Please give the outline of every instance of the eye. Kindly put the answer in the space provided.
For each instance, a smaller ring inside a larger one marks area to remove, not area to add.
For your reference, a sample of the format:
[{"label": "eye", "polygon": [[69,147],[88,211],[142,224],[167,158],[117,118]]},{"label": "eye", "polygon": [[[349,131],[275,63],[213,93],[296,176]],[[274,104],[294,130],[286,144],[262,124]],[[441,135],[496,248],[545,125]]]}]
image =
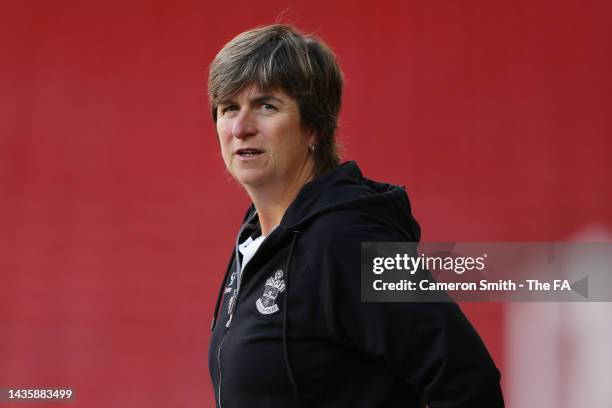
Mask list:
[{"label": "eye", "polygon": [[237,111],[238,109],[239,108],[235,105],[227,105],[219,108],[222,115],[227,113]]},{"label": "eye", "polygon": [[267,103],[263,103],[262,105],[262,109],[265,111],[272,111],[276,110],[276,107],[274,105]]}]

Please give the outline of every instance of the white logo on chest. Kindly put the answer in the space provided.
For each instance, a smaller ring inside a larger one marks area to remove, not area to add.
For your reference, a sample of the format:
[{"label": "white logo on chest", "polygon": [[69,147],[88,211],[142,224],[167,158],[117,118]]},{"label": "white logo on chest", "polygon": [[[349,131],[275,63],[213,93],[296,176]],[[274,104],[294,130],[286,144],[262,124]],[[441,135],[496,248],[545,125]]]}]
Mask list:
[{"label": "white logo on chest", "polygon": [[225,293],[228,293],[232,291],[232,287],[236,277],[236,272],[233,272],[230,276],[230,280],[225,289]]},{"label": "white logo on chest", "polygon": [[277,296],[285,290],[285,284],[283,278],[283,271],[279,269],[274,273],[273,277],[268,278],[265,285],[263,294],[256,302],[257,309],[261,314],[268,315],[276,312],[280,309],[276,303]]}]

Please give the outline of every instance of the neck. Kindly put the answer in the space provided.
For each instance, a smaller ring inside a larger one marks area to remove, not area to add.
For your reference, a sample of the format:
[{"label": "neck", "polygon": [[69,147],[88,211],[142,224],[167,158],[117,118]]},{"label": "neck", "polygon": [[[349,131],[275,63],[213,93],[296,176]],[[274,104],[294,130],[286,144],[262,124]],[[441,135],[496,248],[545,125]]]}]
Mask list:
[{"label": "neck", "polygon": [[292,203],[303,186],[312,179],[313,169],[312,163],[304,167],[291,184],[280,186],[270,183],[266,185],[256,186],[244,186],[252,200],[257,211],[262,232],[262,234],[267,236],[275,227],[279,225],[287,209]]}]

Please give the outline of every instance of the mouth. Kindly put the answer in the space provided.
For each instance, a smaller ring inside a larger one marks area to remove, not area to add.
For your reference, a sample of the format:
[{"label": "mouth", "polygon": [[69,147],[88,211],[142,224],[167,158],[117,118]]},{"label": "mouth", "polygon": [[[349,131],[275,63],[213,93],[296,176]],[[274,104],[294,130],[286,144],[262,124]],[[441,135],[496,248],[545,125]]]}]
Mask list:
[{"label": "mouth", "polygon": [[235,154],[242,158],[249,158],[257,156],[263,153],[263,151],[258,149],[252,148],[242,148],[235,151]]}]

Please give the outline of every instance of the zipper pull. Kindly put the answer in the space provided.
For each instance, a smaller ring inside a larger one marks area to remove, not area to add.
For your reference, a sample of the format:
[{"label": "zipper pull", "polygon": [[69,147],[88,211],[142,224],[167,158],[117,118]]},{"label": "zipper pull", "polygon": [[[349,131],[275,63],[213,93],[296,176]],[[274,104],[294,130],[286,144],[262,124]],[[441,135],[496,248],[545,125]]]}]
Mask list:
[{"label": "zipper pull", "polygon": [[233,293],[228,302],[228,309],[227,313],[230,315],[232,315],[237,298],[238,290],[234,288]]},{"label": "zipper pull", "polygon": [[233,317],[234,308],[236,304],[238,292],[238,290],[234,288],[233,293],[228,302],[228,310],[229,318],[226,324],[226,328],[229,328],[231,324],[231,321]]}]

